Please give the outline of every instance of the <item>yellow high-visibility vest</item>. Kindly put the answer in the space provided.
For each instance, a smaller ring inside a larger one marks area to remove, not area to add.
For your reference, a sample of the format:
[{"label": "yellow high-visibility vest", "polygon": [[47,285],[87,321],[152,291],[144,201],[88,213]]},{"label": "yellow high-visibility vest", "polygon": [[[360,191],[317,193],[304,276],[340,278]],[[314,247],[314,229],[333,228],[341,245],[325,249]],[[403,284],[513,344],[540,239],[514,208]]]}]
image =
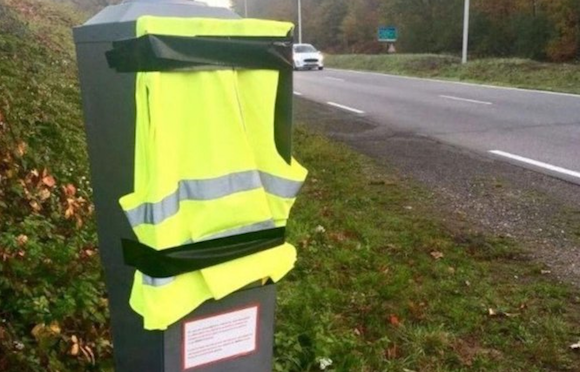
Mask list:
[{"label": "yellow high-visibility vest", "polygon": [[[243,233],[285,226],[297,193],[308,172],[293,158],[289,165],[277,152],[274,140],[274,111],[279,72],[275,70],[218,69],[204,70],[156,72],[138,72],[136,84],[136,126],[134,191],[119,200],[139,241],[157,250]],[[290,243],[285,244],[231,261],[167,278],[153,278],[136,270],[130,301],[131,307],[144,318],[144,329],[165,329],[209,299],[219,299],[251,283],[269,278],[276,282],[292,269],[296,258],[296,250]],[[290,23],[245,19],[241,20],[225,20],[202,18],[174,18],[146,16],[137,19],[137,37],[149,34],[193,37],[198,36],[286,36],[293,27]]]}]

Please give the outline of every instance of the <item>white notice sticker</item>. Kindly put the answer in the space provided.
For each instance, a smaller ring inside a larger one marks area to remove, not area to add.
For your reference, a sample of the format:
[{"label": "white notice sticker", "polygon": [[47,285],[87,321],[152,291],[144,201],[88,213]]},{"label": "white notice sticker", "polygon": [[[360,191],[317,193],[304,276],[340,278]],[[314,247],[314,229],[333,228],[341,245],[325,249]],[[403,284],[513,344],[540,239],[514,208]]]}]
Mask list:
[{"label": "white notice sticker", "polygon": [[255,351],[257,346],[258,305],[222,314],[194,320],[184,324],[183,366],[185,370],[227,359],[249,354]]}]

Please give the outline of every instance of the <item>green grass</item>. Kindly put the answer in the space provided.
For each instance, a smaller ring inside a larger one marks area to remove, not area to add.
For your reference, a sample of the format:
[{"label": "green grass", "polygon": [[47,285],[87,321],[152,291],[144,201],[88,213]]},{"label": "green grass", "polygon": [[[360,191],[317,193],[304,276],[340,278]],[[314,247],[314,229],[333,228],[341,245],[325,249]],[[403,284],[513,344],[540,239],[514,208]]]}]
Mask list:
[{"label": "green grass", "polygon": [[[541,274],[541,266],[525,259],[516,243],[508,240],[449,230],[440,220],[438,212],[431,210],[426,192],[401,180],[391,171],[374,165],[371,160],[305,129],[300,129],[297,134],[298,157],[310,170],[310,176],[294,210],[289,229],[300,254],[297,267],[279,287],[279,308],[276,343],[276,371],[317,371],[319,358],[331,358],[334,371],[532,371],[580,371],[580,356],[567,347],[580,337],[578,291],[556,283]],[[510,315],[490,316],[489,309]],[[442,252],[443,258],[435,259],[432,252]]]},{"label": "green grass", "polygon": [[446,55],[414,54],[396,54],[394,55],[328,55],[325,60],[326,65],[330,67],[381,72],[393,74],[479,83],[533,89],[573,93],[580,94],[580,64],[566,64],[544,63],[529,60],[513,58],[505,59],[474,59],[465,65],[461,64],[460,58]]}]

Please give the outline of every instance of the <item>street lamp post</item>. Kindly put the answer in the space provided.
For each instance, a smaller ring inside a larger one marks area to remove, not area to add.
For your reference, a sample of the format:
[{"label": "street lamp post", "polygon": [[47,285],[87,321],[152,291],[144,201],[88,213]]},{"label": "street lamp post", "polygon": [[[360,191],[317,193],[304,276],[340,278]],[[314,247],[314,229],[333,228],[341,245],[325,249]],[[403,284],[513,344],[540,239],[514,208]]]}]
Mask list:
[{"label": "street lamp post", "polygon": [[462,63],[465,64],[467,63],[468,51],[468,47],[469,27],[470,5],[470,0],[465,0],[464,17],[463,43]]},{"label": "street lamp post", "polygon": [[301,0],[298,0],[298,19],[299,37],[299,43],[302,43],[302,24],[301,5]]},{"label": "street lamp post", "polygon": [[244,17],[246,18],[248,17],[248,13],[247,0],[244,0]]}]

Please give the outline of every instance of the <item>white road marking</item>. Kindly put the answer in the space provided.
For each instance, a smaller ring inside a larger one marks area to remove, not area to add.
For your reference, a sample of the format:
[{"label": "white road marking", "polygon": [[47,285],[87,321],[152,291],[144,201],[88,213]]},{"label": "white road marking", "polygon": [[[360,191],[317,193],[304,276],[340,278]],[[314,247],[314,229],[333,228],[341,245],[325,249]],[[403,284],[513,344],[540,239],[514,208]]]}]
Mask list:
[{"label": "white road marking", "polygon": [[527,158],[502,151],[498,150],[490,150],[489,152],[493,154],[501,156],[515,160],[532,165],[556,172],[564,174],[573,177],[580,178],[580,172],[573,171],[568,169],[556,166],[546,163]]},{"label": "white road marking", "polygon": [[336,107],[349,111],[359,114],[364,114],[364,111],[360,110],[336,103],[332,102],[327,102],[327,104],[332,106]]},{"label": "white road marking", "polygon": [[466,102],[480,104],[488,105],[492,105],[493,103],[491,102],[475,100],[452,96],[443,95],[439,95],[441,98],[453,100]]},{"label": "white road marking", "polygon": [[346,80],[340,78],[330,77],[327,76],[323,78],[327,79],[332,80],[343,82]]},{"label": "white road marking", "polygon": [[294,91],[293,94],[298,96],[302,96],[302,93],[298,92],[299,91]]},{"label": "white road marking", "polygon": [[508,87],[498,86],[486,84],[480,84],[438,79],[424,78],[390,74],[376,72],[341,69],[327,68],[328,71],[347,72],[361,74],[377,75],[379,76],[403,79],[425,81],[437,83],[443,83],[452,84],[475,87],[479,87],[491,89],[509,90],[527,93],[535,93],[551,95],[571,97],[580,99],[580,94],[565,93],[531,89]]}]

